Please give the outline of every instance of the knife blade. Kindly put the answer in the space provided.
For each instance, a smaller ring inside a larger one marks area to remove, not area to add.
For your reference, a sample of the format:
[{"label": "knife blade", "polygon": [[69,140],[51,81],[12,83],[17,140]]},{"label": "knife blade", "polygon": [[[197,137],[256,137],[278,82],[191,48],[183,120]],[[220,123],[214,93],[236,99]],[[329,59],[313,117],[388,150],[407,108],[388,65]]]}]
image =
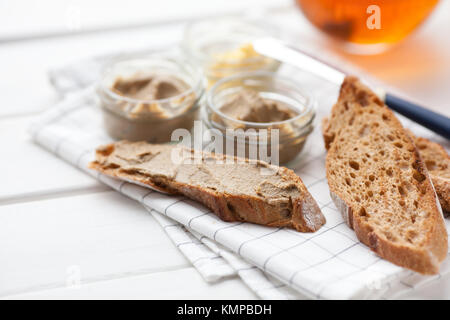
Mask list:
[{"label": "knife blade", "polygon": [[[326,62],[316,58],[301,50],[284,43],[280,40],[272,38],[258,38],[251,43],[256,51],[263,55],[294,66],[311,73],[340,86],[345,79],[346,73],[338,68]],[[389,93],[384,92],[381,96],[387,106],[398,113],[448,139],[450,139],[450,118],[408,101]]]},{"label": "knife blade", "polygon": [[260,38],[252,42],[255,51],[265,56],[267,56],[280,61],[284,63],[288,63],[301,69],[312,73],[319,76],[324,79],[339,85],[343,82],[346,74],[337,68],[332,66],[313,57],[297,48],[293,48],[279,40],[272,38]]}]

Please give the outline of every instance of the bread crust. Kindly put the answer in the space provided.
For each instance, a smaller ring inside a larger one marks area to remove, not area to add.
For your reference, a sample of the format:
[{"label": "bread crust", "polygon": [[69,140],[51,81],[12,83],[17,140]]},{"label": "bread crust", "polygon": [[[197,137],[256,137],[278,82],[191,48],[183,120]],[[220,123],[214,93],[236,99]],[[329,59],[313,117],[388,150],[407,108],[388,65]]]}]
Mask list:
[{"label": "bread crust", "polygon": [[[446,169],[441,169],[445,172],[443,172],[428,170],[443,210],[450,214],[450,168],[447,163],[450,163],[450,157],[445,149],[439,144],[431,141],[425,138],[421,137],[414,136],[413,132],[409,132],[419,150],[421,156],[426,164],[427,160],[429,160],[438,162],[443,161],[439,164]],[[420,149],[421,146],[424,146],[428,148],[433,149],[434,153],[429,155],[425,149]],[[437,158],[432,159],[433,155]]]},{"label": "bread crust", "polygon": [[339,135],[339,131],[333,131],[331,120],[326,118],[323,122],[323,133],[325,145],[328,150],[326,161],[327,178],[329,182],[331,197],[349,226],[353,228],[359,240],[368,246],[381,257],[403,267],[425,274],[438,274],[440,262],[447,256],[447,234],[441,209],[427,170],[421,159],[418,151],[413,142],[393,113],[380,101],[376,95],[363,85],[354,77],[347,77],[342,85],[339,99],[337,104],[333,106],[332,113],[337,118],[337,113],[344,114],[343,108],[347,111],[346,98],[353,97],[355,103],[362,105],[376,104],[383,109],[383,114],[389,118],[390,126],[409,139],[413,150],[413,159],[418,172],[424,176],[424,181],[420,182],[424,193],[423,199],[431,214],[426,220],[431,223],[432,227],[427,235],[426,244],[422,247],[413,246],[391,241],[379,233],[365,220],[355,213],[359,208],[357,203],[348,199],[342,192],[329,181],[333,178],[330,173],[330,168],[335,154],[339,149],[339,141],[346,138]]},{"label": "bread crust", "polygon": [[442,207],[442,209],[448,213],[450,213],[450,180],[446,178],[441,177],[434,175],[430,175],[432,179],[437,195],[438,193],[440,204]]},{"label": "bread crust", "polygon": [[166,193],[183,195],[196,201],[200,202],[210,209],[221,219],[228,222],[239,221],[245,221],[275,227],[285,227],[292,228],[300,232],[316,232],[325,222],[325,218],[317,204],[304,186],[302,181],[293,171],[283,167],[279,167],[280,172],[304,191],[301,198],[292,199],[292,208],[290,217],[285,217],[279,212],[273,212],[271,208],[265,201],[260,198],[249,195],[226,194],[188,184],[180,183],[174,180],[158,177],[152,177],[134,172],[127,172],[116,167],[108,167],[105,163],[105,150],[109,150],[107,153],[114,149],[114,143],[100,148],[99,148],[96,154],[96,161],[90,163],[89,168],[96,170],[106,175],[142,184]]}]

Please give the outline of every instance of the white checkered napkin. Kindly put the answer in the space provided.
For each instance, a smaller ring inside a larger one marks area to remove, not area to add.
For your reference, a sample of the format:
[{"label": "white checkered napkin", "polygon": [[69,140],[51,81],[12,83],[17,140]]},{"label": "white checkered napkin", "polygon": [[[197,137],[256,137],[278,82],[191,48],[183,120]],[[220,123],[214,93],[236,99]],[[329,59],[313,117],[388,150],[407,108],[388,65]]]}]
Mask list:
[{"label": "white checkered napkin", "polygon": [[[368,298],[388,296],[389,288],[397,288],[397,284],[415,274],[394,265],[379,258],[355,238],[354,232],[347,227],[328,196],[328,189],[325,179],[323,142],[317,129],[311,136],[305,148],[305,153],[294,170],[304,179],[309,190],[320,206],[327,219],[327,224],[315,233],[302,233],[282,228],[272,228],[246,223],[228,223],[221,220],[202,206],[185,198],[166,195],[134,184],[114,179],[86,169],[87,163],[93,159],[95,147],[111,141],[103,132],[101,115],[95,104],[92,90],[87,89],[77,94],[73,95],[54,108],[48,111],[33,125],[31,130],[34,140],[58,156],[86,171],[117,190],[155,210],[167,217],[219,244],[282,283],[311,298]],[[318,118],[328,111],[329,104],[325,105],[323,101],[329,99],[330,93],[315,90],[319,101]],[[446,262],[441,269],[441,274],[449,272],[449,266]],[[429,280],[429,277],[421,277],[418,281]],[[418,284],[407,287],[411,291]],[[321,95],[326,95],[322,101]]]},{"label": "white checkered napkin", "polygon": [[206,281],[211,282],[217,281],[226,277],[238,275],[257,295],[263,299],[296,299],[301,298],[301,295],[275,279],[265,274],[256,267],[247,263],[243,260],[223,247],[198,233],[178,223],[153,209],[146,207],[166,231],[174,243],[183,253],[200,273]]},{"label": "white checkered napkin", "polygon": [[304,296],[267,274],[266,274],[256,267],[246,262],[242,258],[231,252],[221,245],[204,236],[190,229],[190,231],[195,237],[199,239],[213,251],[224,258],[233,268],[245,283],[259,296],[264,299],[302,299]]},{"label": "white checkered napkin", "polygon": [[157,212],[156,210],[146,207],[152,215],[159,223],[163,228],[177,247],[199,272],[206,281],[210,282],[214,282],[226,277],[233,276],[237,274],[236,272],[220,254],[211,250],[199,239],[186,229],[186,227]]}]

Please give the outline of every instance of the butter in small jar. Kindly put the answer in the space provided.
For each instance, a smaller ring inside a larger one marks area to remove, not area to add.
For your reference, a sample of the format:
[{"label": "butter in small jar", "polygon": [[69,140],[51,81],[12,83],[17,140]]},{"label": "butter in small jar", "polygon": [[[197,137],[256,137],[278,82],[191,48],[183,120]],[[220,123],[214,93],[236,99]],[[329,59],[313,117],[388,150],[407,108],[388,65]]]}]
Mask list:
[{"label": "butter in small jar", "polygon": [[229,19],[207,20],[201,21],[191,24],[186,28],[182,48],[187,57],[202,67],[210,88],[216,82],[221,79],[238,73],[262,70],[275,72],[280,66],[280,62],[276,60],[262,55],[255,51],[251,43],[258,38],[270,36],[276,36],[277,30],[265,24],[238,19],[227,18]]},{"label": "butter in small jar", "polygon": [[169,142],[173,131],[180,128],[191,129],[198,114],[199,100],[202,96],[204,91],[204,80],[200,70],[186,61],[168,58],[154,57],[140,57],[127,59],[112,63],[106,68],[97,90],[100,100],[106,130],[110,136],[116,139],[124,139],[132,141],[140,141],[144,140],[153,143]]}]

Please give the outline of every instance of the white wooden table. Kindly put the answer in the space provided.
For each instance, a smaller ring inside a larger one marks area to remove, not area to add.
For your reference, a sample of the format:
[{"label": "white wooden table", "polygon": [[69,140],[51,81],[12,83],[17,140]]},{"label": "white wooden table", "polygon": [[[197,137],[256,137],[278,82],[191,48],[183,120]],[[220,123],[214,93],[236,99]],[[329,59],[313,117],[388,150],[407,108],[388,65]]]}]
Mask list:
[{"label": "white wooden table", "polygon": [[[273,21],[290,27],[299,40],[319,48],[330,50],[328,42],[315,31],[293,7],[291,1],[243,1],[201,0],[189,1],[189,6],[180,0],[165,1],[157,10],[143,10],[137,1],[128,1],[125,8],[120,2],[100,0],[95,7],[90,1],[60,1],[50,0],[33,9],[23,1],[0,5],[0,69],[2,73],[0,88],[2,103],[0,110],[0,168],[2,182],[0,186],[0,298],[144,298],[255,299],[255,295],[237,278],[214,284],[207,284],[170,241],[164,232],[143,207],[111,190],[32,143],[25,130],[34,115],[50,106],[58,99],[47,79],[47,69],[86,57],[120,49],[129,49],[175,42],[181,38],[184,23],[188,18],[237,12],[256,4],[260,9],[269,6]],[[337,51],[336,54],[440,112],[450,115],[450,44],[447,39],[450,28],[450,2],[443,0],[441,7],[422,29],[406,41],[387,53],[373,57],[353,57]],[[437,284],[425,288],[405,298],[450,298],[450,276]],[[83,283],[79,286],[70,285],[79,279]],[[33,14],[32,10],[40,10],[41,15]],[[69,14],[68,22],[60,17]]]}]

